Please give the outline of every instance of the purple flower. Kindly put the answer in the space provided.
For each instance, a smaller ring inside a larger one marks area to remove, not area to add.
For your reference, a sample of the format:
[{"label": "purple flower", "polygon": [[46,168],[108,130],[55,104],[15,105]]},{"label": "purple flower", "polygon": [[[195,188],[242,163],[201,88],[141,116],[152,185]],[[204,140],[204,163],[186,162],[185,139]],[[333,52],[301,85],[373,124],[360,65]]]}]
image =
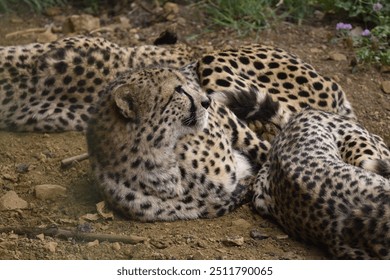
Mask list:
[{"label": "purple flower", "polygon": [[383,6],[380,2],[376,2],[378,3],[373,4],[373,10],[377,12],[381,10],[383,7]]},{"label": "purple flower", "polygon": [[347,23],[345,23],[339,22],[341,23],[337,23],[336,28],[336,30],[350,30],[352,29],[352,25]]},{"label": "purple flower", "polygon": [[364,37],[370,36],[371,32],[367,29],[365,29],[361,34],[361,36],[366,36]]}]

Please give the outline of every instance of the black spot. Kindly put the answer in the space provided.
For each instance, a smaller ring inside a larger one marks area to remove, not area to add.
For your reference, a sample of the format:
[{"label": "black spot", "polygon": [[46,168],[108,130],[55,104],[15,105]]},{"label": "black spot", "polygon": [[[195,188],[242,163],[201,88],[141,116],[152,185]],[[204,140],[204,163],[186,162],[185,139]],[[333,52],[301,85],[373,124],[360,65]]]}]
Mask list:
[{"label": "black spot", "polygon": [[207,68],[202,71],[202,76],[205,77],[206,77],[212,74],[213,71],[211,70],[213,69]]},{"label": "black spot", "polygon": [[63,80],[63,83],[66,85],[68,85],[70,82],[71,84],[72,78],[71,76],[65,76]]},{"label": "black spot", "polygon": [[262,62],[256,61],[253,63],[254,67],[258,70],[261,70],[265,68],[264,64]]},{"label": "black spot", "polygon": [[270,62],[268,65],[270,69],[279,68],[280,67],[279,63],[274,62]]},{"label": "black spot", "polygon": [[135,196],[134,193],[128,193],[125,198],[126,198],[127,201],[131,201],[135,200]]},{"label": "black spot", "polygon": [[58,62],[54,64],[54,68],[56,69],[57,73],[62,74],[66,73],[68,66],[65,62],[61,61],[59,62]]},{"label": "black spot", "polygon": [[299,84],[303,84],[308,82],[307,78],[303,76],[299,76],[295,78],[296,82]]},{"label": "black spot", "polygon": [[228,87],[232,84],[231,83],[223,79],[217,79],[216,82],[217,85],[224,87]]},{"label": "black spot", "polygon": [[322,90],[323,88],[323,87],[322,83],[318,82],[314,82],[316,83],[313,83],[313,86],[315,90]]},{"label": "black spot", "polygon": [[248,58],[243,56],[240,56],[239,59],[239,61],[245,65],[248,65],[250,62]]},{"label": "black spot", "polygon": [[76,75],[82,75],[84,73],[84,69],[83,67],[78,65],[78,66],[75,67],[74,70],[73,70]]},{"label": "black spot", "polygon": [[258,77],[258,80],[261,82],[265,83],[269,83],[270,81],[270,80],[267,76],[263,75],[262,75]]},{"label": "black spot", "polygon": [[284,84],[283,82],[283,87],[286,89],[293,89],[294,87],[294,85],[293,84],[289,82],[285,82]]},{"label": "black spot", "polygon": [[237,69],[238,68],[238,64],[233,60],[229,60],[230,65],[234,68]]},{"label": "black spot", "polygon": [[145,203],[141,203],[140,207],[142,208],[140,209],[146,210],[152,207],[152,204],[149,202],[143,202]]},{"label": "black spot", "polygon": [[208,55],[204,57],[203,56],[202,62],[206,64],[209,64],[213,62],[215,58],[212,56]]},{"label": "black spot", "polygon": [[54,77],[50,77],[46,79],[44,83],[46,87],[47,86],[49,87],[52,86],[53,86],[55,82],[55,78]]},{"label": "black spot", "polygon": [[287,74],[283,72],[279,72],[277,75],[277,78],[282,80],[287,79]]}]

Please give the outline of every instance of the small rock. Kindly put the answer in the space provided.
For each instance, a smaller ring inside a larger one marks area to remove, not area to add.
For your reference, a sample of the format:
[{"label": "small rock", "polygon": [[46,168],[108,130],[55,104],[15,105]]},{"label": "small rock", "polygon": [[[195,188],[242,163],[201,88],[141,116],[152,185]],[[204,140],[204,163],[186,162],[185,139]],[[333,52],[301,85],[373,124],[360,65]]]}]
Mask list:
[{"label": "small rock", "polygon": [[231,237],[227,237],[226,239],[222,240],[223,244],[227,246],[242,246],[244,243],[244,237],[240,236],[235,236]]},{"label": "small rock", "polygon": [[3,173],[2,176],[3,179],[13,182],[17,182],[18,180],[16,176],[6,173]]},{"label": "small rock", "polygon": [[40,240],[43,241],[45,237],[43,233],[39,234],[35,236]]},{"label": "small rock", "polygon": [[113,211],[106,211],[108,210],[104,208],[106,207],[105,201],[102,201],[98,203],[97,202],[96,206],[98,214],[101,216],[105,219],[113,219],[114,217]]},{"label": "small rock", "polygon": [[9,234],[8,238],[11,239],[18,239],[19,237],[19,235],[17,234],[12,233],[10,234]]},{"label": "small rock", "polygon": [[40,43],[47,43],[52,42],[58,39],[58,36],[52,32],[50,28],[44,32],[37,35],[37,42]]},{"label": "small rock", "polygon": [[312,53],[316,53],[317,54],[322,52],[322,50],[318,48],[311,48],[308,50]]},{"label": "small rock", "polygon": [[207,245],[205,241],[200,240],[195,244],[200,248],[207,248]]},{"label": "small rock", "polygon": [[111,245],[111,246],[113,250],[117,251],[121,250],[121,247],[119,243],[117,242],[116,242]]},{"label": "small rock", "polygon": [[346,61],[347,59],[347,57],[343,54],[335,52],[331,52],[329,55],[329,59],[336,61]]},{"label": "small rock", "polygon": [[289,236],[287,235],[277,235],[275,238],[278,240],[284,240],[289,238]]},{"label": "small rock", "polygon": [[390,81],[382,81],[381,86],[382,89],[384,93],[389,94],[390,94]]},{"label": "small rock", "polygon": [[48,242],[47,245],[46,243],[44,247],[52,253],[55,253],[56,249],[56,248],[58,245],[58,243],[53,241]]},{"label": "small rock", "polygon": [[163,7],[164,12],[167,14],[173,14],[177,15],[179,12],[179,8],[178,4],[170,2],[166,2]]},{"label": "small rock", "polygon": [[99,18],[86,14],[81,14],[83,15],[73,15],[68,18],[64,23],[63,30],[64,33],[83,32],[87,31],[87,32],[100,28],[100,22]]},{"label": "small rock", "polygon": [[42,184],[44,185],[39,185],[35,186],[34,191],[35,189],[35,195],[38,199],[47,200],[53,200],[58,198],[65,197],[67,189],[64,187],[59,185],[49,184]]},{"label": "small rock", "polygon": [[99,244],[99,240],[95,239],[97,240],[91,241],[93,242],[88,242],[87,245],[87,247],[92,247],[99,246],[100,242]]},{"label": "small rock", "polygon": [[19,173],[27,173],[29,170],[29,164],[23,163],[19,164],[16,167],[16,172]]},{"label": "small rock", "polygon": [[250,233],[251,238],[259,240],[263,240],[269,238],[269,235],[259,232],[261,231],[256,230],[252,230]]},{"label": "small rock", "polygon": [[247,229],[251,227],[252,226],[249,222],[244,219],[239,219],[232,221],[232,226],[237,227],[241,229]]},{"label": "small rock", "polygon": [[81,215],[81,219],[91,221],[96,221],[100,219],[100,216],[96,213],[93,214],[89,213],[87,214],[86,214],[82,216]]},{"label": "small rock", "polygon": [[0,210],[7,210],[24,209],[28,207],[28,203],[24,200],[19,197],[15,191],[8,191],[7,193],[0,198]]},{"label": "small rock", "polygon": [[155,248],[160,249],[164,249],[169,247],[169,244],[167,242],[161,241],[152,241],[151,243]]}]

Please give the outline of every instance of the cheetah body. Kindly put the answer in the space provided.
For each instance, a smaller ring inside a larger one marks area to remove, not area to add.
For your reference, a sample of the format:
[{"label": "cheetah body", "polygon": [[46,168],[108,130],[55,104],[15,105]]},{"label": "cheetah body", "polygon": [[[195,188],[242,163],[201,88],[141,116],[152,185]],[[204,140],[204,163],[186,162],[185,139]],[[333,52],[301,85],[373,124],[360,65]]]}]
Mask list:
[{"label": "cheetah body", "polygon": [[112,80],[121,73],[133,69],[155,65],[164,65],[174,67],[179,67],[192,61],[191,51],[184,47],[169,48],[158,46],[121,47],[102,38],[71,37],[45,44],[31,44],[23,46],[7,47],[0,48],[0,129],[4,129],[20,131],[42,131],[47,132],[73,130],[85,130],[93,109],[99,98],[99,92]]},{"label": "cheetah body", "polygon": [[281,132],[274,140],[266,162],[258,173],[254,186],[254,205],[259,213],[271,217],[290,235],[296,238],[325,246],[334,257],[359,259],[376,258],[390,259],[390,152],[380,137],[371,134],[355,122],[346,118],[331,113],[313,110],[305,110],[290,120]]},{"label": "cheetah body", "polygon": [[[85,130],[101,91],[106,85],[120,74],[128,70],[157,65],[179,68],[195,60],[195,55],[189,48],[175,46],[171,48],[156,46],[122,47],[101,38],[69,37],[52,43],[0,48],[0,129],[23,131],[46,131]],[[295,113],[308,106],[353,117],[353,113],[343,91],[335,82],[318,74],[313,67],[293,55],[278,48],[263,46],[254,44],[233,49],[206,54],[198,60],[192,70],[202,88],[212,97],[214,92],[222,92],[230,96],[239,96],[242,91],[269,93],[272,99],[280,104],[280,109],[288,114]],[[232,108],[233,112],[241,119],[249,123],[255,121],[272,122],[269,118],[257,109],[244,115]]]}]

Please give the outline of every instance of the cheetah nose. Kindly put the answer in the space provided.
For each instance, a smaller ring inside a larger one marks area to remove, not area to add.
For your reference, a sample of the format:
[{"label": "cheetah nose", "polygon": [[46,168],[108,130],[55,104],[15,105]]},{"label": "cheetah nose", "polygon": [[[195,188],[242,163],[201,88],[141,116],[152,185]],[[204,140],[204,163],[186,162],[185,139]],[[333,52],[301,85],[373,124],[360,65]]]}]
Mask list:
[{"label": "cheetah nose", "polygon": [[206,100],[201,101],[202,108],[203,107],[206,109],[208,109],[210,105],[210,100],[208,99]]}]

